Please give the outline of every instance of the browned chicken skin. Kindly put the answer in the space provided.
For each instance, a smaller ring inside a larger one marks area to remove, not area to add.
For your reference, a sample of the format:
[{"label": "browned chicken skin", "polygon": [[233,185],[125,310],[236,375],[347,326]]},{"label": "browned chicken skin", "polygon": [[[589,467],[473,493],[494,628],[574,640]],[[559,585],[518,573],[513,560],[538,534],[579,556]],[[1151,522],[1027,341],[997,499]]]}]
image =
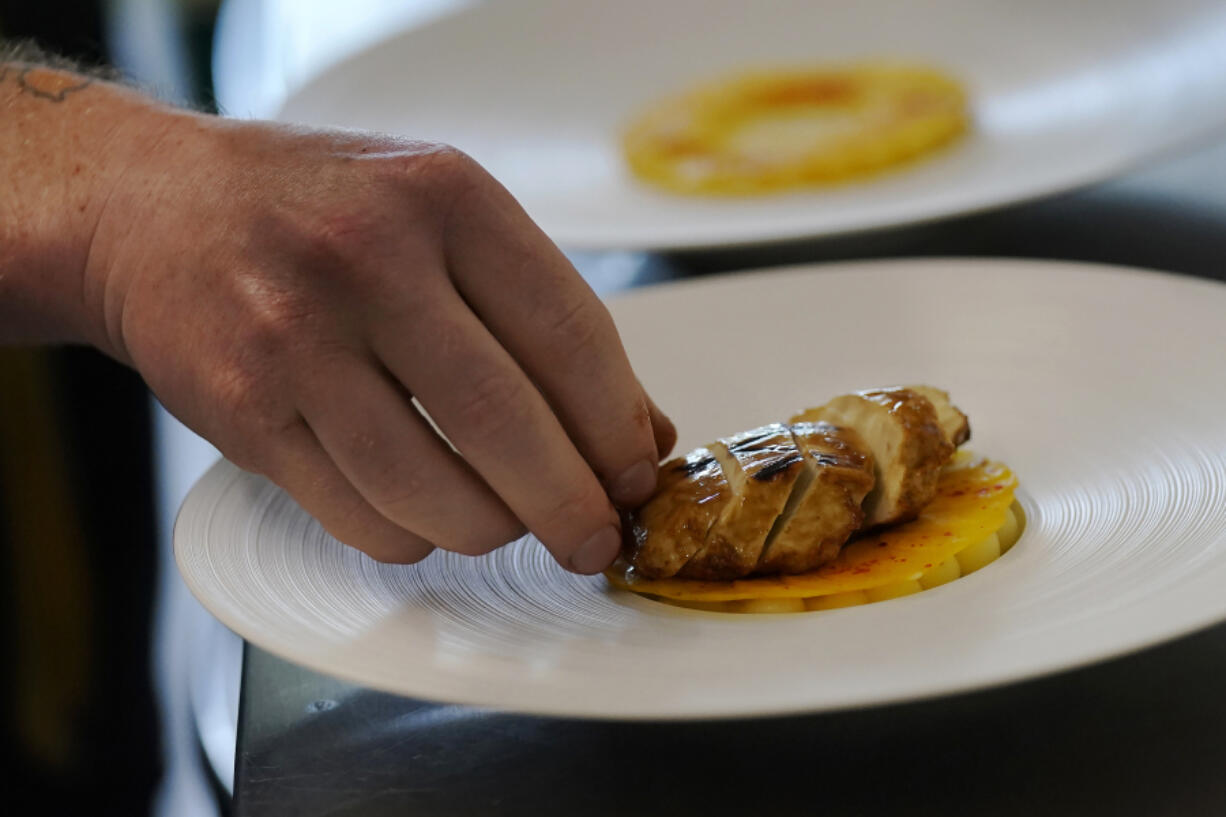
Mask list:
[{"label": "browned chicken skin", "polygon": [[938,423],[949,441],[956,447],[970,440],[971,432],[967,416],[950,403],[949,393],[934,387],[921,385],[912,385],[905,388],[919,394],[930,402],[937,412]]},{"label": "browned chicken skin", "polygon": [[834,559],[845,542],[858,530],[912,519],[934,497],[939,474],[957,446],[970,436],[966,416],[951,405],[946,392],[927,386],[871,390],[845,395],[794,417],[790,425],[772,424],[724,439],[663,464],[656,494],[627,519],[625,557],[645,577],[727,580],[754,574],[806,572]]},{"label": "browned chicken skin", "polygon": [[625,548],[626,558],[644,575],[660,578],[675,576],[703,546],[708,533],[731,498],[731,491],[719,463],[707,448],[698,448],[685,457],[671,460],[661,466],[656,494],[633,515],[623,530],[630,536]]},{"label": "browned chicken skin", "polygon": [[873,460],[864,442],[854,430],[821,423],[798,423],[791,426],[793,436],[805,457],[805,470],[773,528],[756,572],[769,573],[797,573],[811,570],[834,559],[845,542],[861,526],[863,519],[862,502],[875,483]]},{"label": "browned chicken skin", "polygon": [[936,410],[930,401],[915,391],[906,388],[895,387],[884,389],[868,390],[838,397],[821,407],[808,410],[792,418],[792,422],[823,421],[856,429],[872,452],[876,467],[876,484],[864,500],[865,528],[893,524],[913,519],[934,496],[940,471],[956,448],[940,427]]},{"label": "browned chicken skin", "polygon": [[731,488],[731,498],[708,534],[704,546],[677,574],[683,578],[706,579],[726,579],[747,575],[757,568],[763,546],[774,522],[781,513],[804,466],[804,458],[786,426],[774,424],[722,439],[710,447],[719,462]]}]

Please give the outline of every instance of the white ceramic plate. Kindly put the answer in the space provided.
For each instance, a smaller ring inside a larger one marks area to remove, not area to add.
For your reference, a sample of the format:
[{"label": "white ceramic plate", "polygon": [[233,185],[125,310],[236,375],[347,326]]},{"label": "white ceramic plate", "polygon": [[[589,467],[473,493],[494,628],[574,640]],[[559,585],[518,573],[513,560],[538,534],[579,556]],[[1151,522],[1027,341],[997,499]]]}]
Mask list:
[{"label": "white ceramic plate", "polygon": [[237,633],[271,651],[326,673],[407,695],[538,713],[609,718],[696,718],[827,710],[916,698],[1014,681],[1132,651],[1226,619],[1226,286],[1168,275],[1063,263],[928,260],[818,266],[650,288],[615,300],[612,308],[639,374],[682,431],[681,451],[855,388],[921,380],[947,387],[973,420],[973,449],[1008,462],[1018,472],[1029,524],[1019,543],[997,562],[954,583],[901,599],[834,612],[739,617],[678,609],[610,589],[602,577],[576,577],[553,565],[540,545],[527,539],[478,560],[437,553],[419,566],[382,566],[337,543],[277,488],[223,461],[193,489],[174,532],[180,568],[200,601]]},{"label": "white ceramic plate", "polygon": [[[503,181],[554,239],[571,248],[699,248],[801,238],[910,223],[1036,197],[1105,179],[1155,154],[1200,140],[1226,123],[1226,6],[1216,0],[1113,0],[1100,2],[973,0],[818,2],[811,0],[623,0],[613,3],[566,0],[502,0],[469,8],[392,38],[332,68],[293,94],[279,114],[283,120],[364,127],[453,143],[471,153]],[[977,123],[973,137],[927,162],[870,181],[819,191],[755,198],[704,199],[660,193],[635,181],[623,167],[617,139],[624,121],[646,103],[699,80],[750,66],[845,60],[875,56],[917,59],[943,65],[970,86]]]}]

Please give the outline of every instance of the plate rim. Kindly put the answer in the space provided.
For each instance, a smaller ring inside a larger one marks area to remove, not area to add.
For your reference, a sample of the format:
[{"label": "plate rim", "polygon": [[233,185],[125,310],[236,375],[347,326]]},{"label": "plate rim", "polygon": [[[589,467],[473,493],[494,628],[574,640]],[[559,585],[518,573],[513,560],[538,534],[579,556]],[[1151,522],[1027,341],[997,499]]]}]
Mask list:
[{"label": "plate rim", "polygon": [[[567,250],[592,251],[700,252],[707,250],[746,250],[807,241],[868,236],[886,230],[927,225],[1033,203],[1124,177],[1158,162],[1212,146],[1226,136],[1226,113],[1215,121],[1205,120],[1196,128],[1164,140],[1146,143],[1143,148],[1061,177],[1030,183],[1023,178],[1006,193],[987,194],[977,185],[934,207],[922,201],[911,202],[904,212],[880,214],[853,225],[763,230],[749,235],[727,236],[708,230],[709,235],[684,237],[641,236],[594,227],[557,233],[551,230],[549,237]],[[417,27],[396,29],[310,74],[270,108],[269,117],[289,124],[299,120],[285,118],[288,110],[340,72],[352,70],[376,52],[391,47],[396,40],[420,35],[435,26],[488,11],[491,4],[466,0]],[[831,187],[802,188],[782,194],[805,196],[805,204],[820,204],[823,192],[841,189],[843,185]],[[966,143],[965,138],[931,156],[935,161]],[[704,205],[719,198],[698,197]],[[673,198],[675,194],[662,193],[648,186],[649,191]],[[875,176],[853,182],[873,183]],[[910,164],[898,168],[906,174]],[[973,128],[966,138],[975,138]],[[541,4],[554,0],[532,0]]]},{"label": "plate rim", "polygon": [[[413,692],[350,672],[307,651],[281,647],[271,636],[244,634],[228,614],[222,614],[210,606],[197,584],[184,569],[177,534],[182,516],[198,512],[188,506],[199,486],[244,477],[265,478],[246,473],[223,456],[192,487],[175,520],[175,559],[180,573],[192,594],[210,614],[243,640],[277,657],[318,673],[362,688],[441,705],[456,705],[528,716],[607,722],[678,723],[709,721],[733,721],[827,714],[883,708],[987,691],[1029,683],[1126,658],[1194,635],[1226,622],[1226,611],[1164,635],[1158,635],[1132,645],[1085,655],[1081,660],[1061,661],[1020,674],[1006,671],[957,684],[935,685],[919,692],[903,693],[868,700],[848,699],[832,705],[750,704],[734,710],[714,708],[658,711],[604,712],[564,705],[547,706],[521,702],[511,706],[494,702],[487,697],[459,695],[442,697]],[[707,618],[721,614],[670,607],[669,613]],[[760,618],[772,618],[791,614],[762,614]]]},{"label": "plate rim", "polygon": [[[846,696],[832,703],[802,704],[751,699],[733,709],[720,707],[656,710],[646,706],[637,711],[600,711],[566,705],[539,705],[521,700],[509,705],[504,696],[456,695],[442,697],[381,682],[326,661],[327,654],[283,646],[266,633],[245,634],[243,623],[231,617],[228,608],[218,611],[193,573],[185,568],[187,545],[182,531],[196,518],[211,512],[214,506],[204,504],[208,492],[245,478],[271,485],[265,478],[245,472],[228,460],[220,459],[194,484],[178,510],[173,527],[174,557],[181,576],[195,598],[216,618],[242,638],[272,654],[317,672],[367,688],[418,699],[540,716],[609,721],[677,722],[707,720],[736,720],[834,712],[881,707],[981,691],[1033,681],[1116,660],[1170,643],[1226,622],[1226,595],[1217,606],[1203,605],[1195,615],[1182,615],[1177,624],[1147,633],[1139,639],[1102,648],[1082,646],[1078,658],[1052,656],[1040,661],[1031,660],[1026,669],[1007,668],[965,674],[960,681],[931,683],[925,687],[867,699]],[[1123,275],[1151,280],[1178,281],[1178,285],[1221,289],[1226,281],[1154,269],[1091,262],[1000,257],[924,257],[808,263],[749,270],[653,285],[624,291],[620,294],[630,299],[647,296],[662,289],[684,289],[731,283],[765,273],[796,274],[855,269],[951,265],[975,267],[1060,269],[1094,275]],[[668,608],[672,614],[715,618],[721,614]],[[1032,508],[1023,485],[1018,498],[1032,515]]]}]

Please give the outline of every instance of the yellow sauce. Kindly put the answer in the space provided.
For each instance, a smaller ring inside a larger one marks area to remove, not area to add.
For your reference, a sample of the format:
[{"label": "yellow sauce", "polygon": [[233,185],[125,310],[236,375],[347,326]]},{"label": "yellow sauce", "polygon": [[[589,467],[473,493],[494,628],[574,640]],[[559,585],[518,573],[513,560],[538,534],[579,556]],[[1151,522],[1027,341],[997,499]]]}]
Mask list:
[{"label": "yellow sauce", "polygon": [[845,546],[836,560],[810,573],[751,577],[724,583],[679,579],[647,579],[636,574],[633,568],[620,560],[604,574],[614,587],[639,593],[668,603],[724,612],[787,612],[829,609],[890,599],[944,584],[980,568],[1002,555],[1019,538],[1025,520],[1014,499],[1016,477],[1005,464],[961,454],[942,472],[937,495],[913,521],[869,534]]},{"label": "yellow sauce", "polygon": [[624,155],[634,175],[647,182],[677,193],[716,195],[759,194],[857,179],[923,156],[951,142],[967,130],[969,122],[964,90],[957,81],[932,67],[892,63],[866,63],[835,67],[747,72],[704,85],[651,106],[630,123],[623,136]]}]

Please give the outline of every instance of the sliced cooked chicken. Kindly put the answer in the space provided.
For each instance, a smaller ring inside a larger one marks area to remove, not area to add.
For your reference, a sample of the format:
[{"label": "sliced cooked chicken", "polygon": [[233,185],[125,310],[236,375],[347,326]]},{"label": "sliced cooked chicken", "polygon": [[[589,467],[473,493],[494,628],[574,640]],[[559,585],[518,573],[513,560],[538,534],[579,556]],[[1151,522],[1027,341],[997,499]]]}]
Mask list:
[{"label": "sliced cooked chicken", "polygon": [[657,494],[628,519],[626,557],[644,577],[729,580],[757,573],[796,573],[814,569],[833,559],[855,530],[910,520],[934,497],[940,471],[958,445],[970,436],[966,417],[950,404],[947,393],[931,387],[875,389],[842,396],[793,418],[791,427],[775,424],[721,440],[662,466]]},{"label": "sliced cooked chicken", "polygon": [[939,425],[937,411],[929,400],[906,387],[863,391],[838,397],[821,407],[808,410],[792,418],[792,422],[826,422],[855,429],[867,444],[875,461],[876,484],[864,500],[865,528],[911,520],[934,497],[939,473],[955,449]]},{"label": "sliced cooked chicken", "polygon": [[798,573],[812,570],[834,559],[845,542],[861,526],[864,516],[860,505],[875,483],[873,459],[865,443],[854,430],[823,423],[798,423],[791,426],[791,431],[804,457],[804,469],[767,540],[756,573]]},{"label": "sliced cooked chicken", "polygon": [[698,448],[685,457],[671,460],[661,465],[656,494],[632,515],[625,526],[627,560],[644,576],[652,578],[668,578],[674,576],[702,547],[711,528],[719,518],[733,495],[719,462],[708,448]]},{"label": "sliced cooked chicken", "polygon": [[733,495],[708,534],[703,548],[693,556],[676,575],[685,578],[725,580],[747,575],[756,569],[767,535],[786,504],[795,483],[804,469],[803,458],[787,426],[772,424],[721,440],[709,447],[721,465]]},{"label": "sliced cooked chicken", "polygon": [[906,388],[923,396],[931,403],[936,410],[939,424],[949,441],[956,447],[961,445],[970,439],[971,433],[967,416],[952,404],[948,392],[930,386],[920,385],[911,385]]}]

